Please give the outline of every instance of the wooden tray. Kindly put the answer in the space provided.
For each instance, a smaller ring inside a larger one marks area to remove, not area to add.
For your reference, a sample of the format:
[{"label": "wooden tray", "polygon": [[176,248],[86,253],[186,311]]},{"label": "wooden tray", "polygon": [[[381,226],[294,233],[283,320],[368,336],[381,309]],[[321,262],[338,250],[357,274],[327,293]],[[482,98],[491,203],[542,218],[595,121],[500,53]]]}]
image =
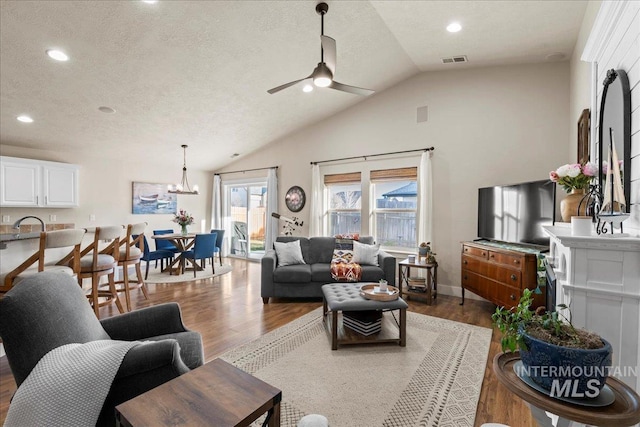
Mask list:
[{"label": "wooden tray", "polygon": [[399,295],[399,291],[398,288],[388,285],[388,294],[382,293],[378,293],[374,292],[374,289],[379,287],[379,284],[371,284],[363,285],[360,289],[360,295],[367,299],[379,301],[392,301],[398,299]]}]

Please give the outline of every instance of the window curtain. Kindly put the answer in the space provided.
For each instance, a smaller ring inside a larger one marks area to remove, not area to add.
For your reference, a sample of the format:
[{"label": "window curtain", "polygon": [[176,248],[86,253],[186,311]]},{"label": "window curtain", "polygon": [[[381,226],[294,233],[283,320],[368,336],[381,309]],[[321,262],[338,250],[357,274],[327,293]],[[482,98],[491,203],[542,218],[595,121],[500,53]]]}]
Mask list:
[{"label": "window curtain", "polygon": [[273,244],[277,237],[278,233],[278,219],[272,217],[271,213],[277,213],[278,209],[278,196],[277,179],[276,168],[269,168],[267,176],[267,192],[266,211],[267,217],[265,221],[266,226],[265,235],[265,252],[273,248]]},{"label": "window curtain", "polygon": [[[222,209],[222,188],[221,179],[220,175],[215,174],[213,181],[212,208],[211,213],[211,229],[226,229],[223,222]],[[222,257],[227,255],[225,242],[223,241],[221,250],[222,252]],[[226,241],[226,235],[225,238]]]},{"label": "window curtain", "polygon": [[418,245],[422,242],[432,242],[433,218],[432,182],[431,151],[422,152],[418,173]]},{"label": "window curtain", "polygon": [[310,237],[321,236],[323,235],[323,190],[324,192],[322,178],[320,172],[320,168],[318,164],[314,164],[312,167],[312,182],[310,210],[310,222],[309,233]]}]

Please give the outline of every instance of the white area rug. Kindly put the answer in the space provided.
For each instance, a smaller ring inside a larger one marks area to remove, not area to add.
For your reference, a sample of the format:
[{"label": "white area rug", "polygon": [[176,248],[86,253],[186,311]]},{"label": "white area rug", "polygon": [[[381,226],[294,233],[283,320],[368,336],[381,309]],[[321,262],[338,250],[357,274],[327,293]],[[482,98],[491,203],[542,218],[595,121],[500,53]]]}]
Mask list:
[{"label": "white area rug", "polygon": [[[331,351],[329,334],[322,320],[322,312],[320,308],[252,342],[223,354],[221,358],[283,391],[281,410],[282,426],[293,426],[305,415],[315,413],[327,416],[332,427],[349,426],[473,426],[485,369],[492,331],[488,329],[409,312],[407,318],[407,346],[403,348],[392,344],[369,346],[342,346],[336,351]],[[398,335],[391,313],[386,313],[382,334]]]},{"label": "white area rug", "polygon": [[[151,265],[148,277],[146,280],[147,283],[169,283],[182,282],[205,279],[219,276],[228,273],[233,270],[231,264],[224,264],[220,266],[216,259],[215,274],[212,274],[211,269],[211,265],[209,262],[203,271],[196,271],[196,277],[194,278],[192,270],[188,270],[180,275],[169,275],[169,273],[162,273],[159,267],[156,269],[152,268],[154,264]],[[142,272],[144,274],[146,266],[144,262],[141,266]]]}]

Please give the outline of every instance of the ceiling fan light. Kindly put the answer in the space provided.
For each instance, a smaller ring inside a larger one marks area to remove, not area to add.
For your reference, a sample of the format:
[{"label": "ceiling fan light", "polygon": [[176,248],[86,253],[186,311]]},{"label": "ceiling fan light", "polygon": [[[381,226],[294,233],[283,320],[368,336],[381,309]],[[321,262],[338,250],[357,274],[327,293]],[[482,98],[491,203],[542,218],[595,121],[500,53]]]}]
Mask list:
[{"label": "ceiling fan light", "polygon": [[313,85],[307,83],[307,84],[304,85],[303,90],[303,91],[308,93],[313,91]]},{"label": "ceiling fan light", "polygon": [[315,79],[314,77],[314,82],[315,86],[320,87],[327,87],[331,84],[332,80],[330,78],[326,77],[316,77]]},{"label": "ceiling fan light", "polygon": [[314,70],[313,75],[312,73],[313,78],[313,82],[315,86],[320,87],[328,87],[332,82],[333,75],[325,63],[321,62],[317,66]]}]

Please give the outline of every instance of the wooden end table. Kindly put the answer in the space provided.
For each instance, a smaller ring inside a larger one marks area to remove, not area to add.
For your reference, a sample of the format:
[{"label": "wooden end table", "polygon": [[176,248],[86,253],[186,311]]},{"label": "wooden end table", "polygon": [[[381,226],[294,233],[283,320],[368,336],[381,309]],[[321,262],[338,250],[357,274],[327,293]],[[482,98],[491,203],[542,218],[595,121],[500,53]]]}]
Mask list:
[{"label": "wooden end table", "polygon": [[[437,270],[438,266],[437,262],[432,264],[422,263],[420,260],[416,262],[411,262],[407,259],[399,262],[398,279],[398,285],[400,292],[400,297],[402,297],[403,293],[408,297],[416,297],[425,300],[428,305],[432,305],[432,299],[437,298]],[[420,292],[409,290],[409,282],[410,272],[412,268],[423,269],[427,269],[426,288],[425,292]]]},{"label": "wooden end table", "polygon": [[633,389],[614,377],[609,377],[606,382],[615,395],[615,400],[611,405],[600,407],[587,407],[565,402],[554,398],[535,390],[523,382],[516,374],[513,368],[514,364],[520,360],[519,353],[501,353],[496,355],[493,361],[493,369],[498,379],[506,388],[529,404],[533,416],[541,427],[553,426],[551,415],[559,416],[556,426],[561,427],[570,426],[572,421],[596,426],[609,427],[616,427],[631,426],[640,422],[640,398]]},{"label": "wooden end table", "polygon": [[116,417],[117,425],[126,427],[141,426],[191,426],[195,425],[226,426],[248,426],[263,414],[268,413],[263,426],[280,427],[280,405],[282,394],[280,390],[220,359],[215,360],[159,386],[116,407]]}]

